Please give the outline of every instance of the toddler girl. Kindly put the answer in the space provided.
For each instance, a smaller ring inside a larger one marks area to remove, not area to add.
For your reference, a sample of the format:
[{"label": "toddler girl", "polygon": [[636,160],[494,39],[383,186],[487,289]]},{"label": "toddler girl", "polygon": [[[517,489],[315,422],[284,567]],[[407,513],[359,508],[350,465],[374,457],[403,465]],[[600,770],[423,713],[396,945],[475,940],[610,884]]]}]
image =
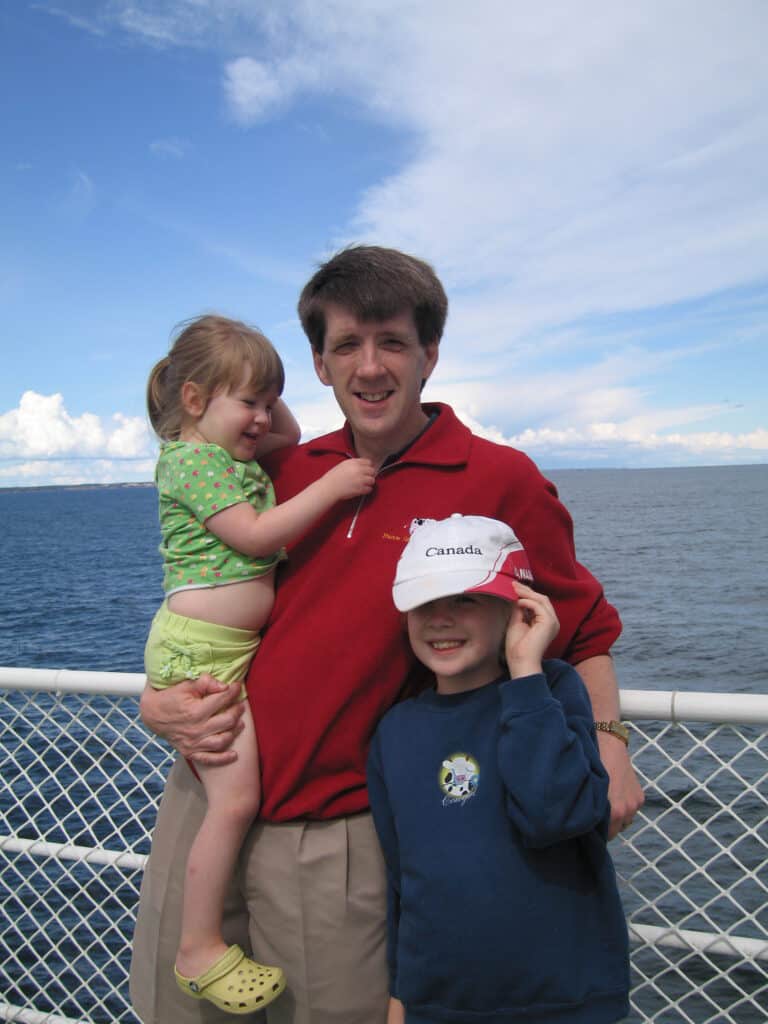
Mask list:
[{"label": "toddler girl", "polygon": [[[298,443],[300,427],[280,397],[284,382],[283,366],[275,349],[263,335],[239,322],[209,314],[184,326],[166,357],[151,370],[147,398],[150,421],[162,442],[156,473],[159,502],[166,599],[155,616],[145,650],[145,665],[150,686],[161,688],[208,673],[220,681],[238,685],[245,699],[244,677],[273,604],[275,566],[284,555],[283,546],[297,539],[336,502],[371,492],[375,470],[367,459],[349,458],[282,505],[276,505],[272,482],[255,460],[276,449]],[[220,933],[224,894],[246,832],[257,813],[260,801],[257,740],[247,701],[242,730],[233,744],[238,758],[228,766],[195,766],[206,792],[209,807],[189,855],[186,871],[181,936],[175,967],[176,981],[185,992],[231,1013],[252,1013],[263,1008],[285,989],[283,970],[262,965],[246,957],[238,946],[227,947]]]}]

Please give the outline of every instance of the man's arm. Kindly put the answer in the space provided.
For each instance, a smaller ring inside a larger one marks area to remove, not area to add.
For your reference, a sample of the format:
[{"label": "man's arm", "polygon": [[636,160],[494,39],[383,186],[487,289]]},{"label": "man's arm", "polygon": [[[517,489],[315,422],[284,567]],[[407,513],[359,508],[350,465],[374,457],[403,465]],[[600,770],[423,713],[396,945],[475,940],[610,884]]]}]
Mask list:
[{"label": "man's arm", "polygon": [[[611,807],[611,820],[608,838],[613,838],[621,830],[629,827],[636,813],[644,802],[644,795],[630,761],[628,749],[620,739],[604,732],[598,732],[598,742],[601,758],[609,777],[609,799]],[[618,686],[612,659],[607,655],[598,655],[579,662],[576,667],[589,691],[595,721],[619,720],[620,712]]]},{"label": "man's arm", "polygon": [[[545,480],[531,461],[517,454],[517,472],[521,475],[515,492],[528,494],[528,501],[523,510],[516,510],[511,506],[500,516],[512,525],[528,553],[538,587],[552,599],[561,625],[559,637],[549,650],[549,657],[562,657],[575,666],[584,680],[592,702],[595,721],[619,719],[618,686],[609,650],[620,633],[621,626],[618,614],[606,600],[599,582],[576,560],[571,516],[560,501],[554,486]],[[602,732],[597,735],[601,758],[610,778],[609,797],[611,805],[610,838],[629,825],[644,799],[625,746],[616,736]]]},{"label": "man's arm", "polygon": [[228,764],[237,759],[231,748],[234,737],[243,729],[240,720],[245,708],[245,702],[239,700],[240,685],[225,686],[206,674],[196,680],[187,680],[161,690],[153,689],[147,682],[140,701],[140,716],[149,729],[166,740],[183,756],[203,765],[212,766]]}]

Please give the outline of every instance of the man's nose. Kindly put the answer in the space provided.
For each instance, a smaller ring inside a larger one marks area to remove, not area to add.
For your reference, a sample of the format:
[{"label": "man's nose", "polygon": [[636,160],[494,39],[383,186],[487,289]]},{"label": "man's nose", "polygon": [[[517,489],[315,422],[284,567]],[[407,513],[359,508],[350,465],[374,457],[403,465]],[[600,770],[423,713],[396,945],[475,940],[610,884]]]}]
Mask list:
[{"label": "man's nose", "polygon": [[383,373],[383,366],[381,358],[381,354],[377,345],[373,341],[364,343],[360,348],[358,357],[357,370],[358,374],[366,374],[371,376]]}]

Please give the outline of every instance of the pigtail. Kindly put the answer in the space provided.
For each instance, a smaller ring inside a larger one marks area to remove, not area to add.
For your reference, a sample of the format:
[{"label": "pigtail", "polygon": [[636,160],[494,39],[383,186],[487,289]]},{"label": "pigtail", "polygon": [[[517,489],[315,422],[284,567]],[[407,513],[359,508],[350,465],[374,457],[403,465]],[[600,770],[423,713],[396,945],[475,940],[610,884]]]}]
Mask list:
[{"label": "pigtail", "polygon": [[174,403],[174,396],[169,394],[169,378],[171,374],[171,357],[167,355],[156,363],[150,373],[147,386],[147,409],[151,425],[161,439],[166,439],[166,435],[170,408]]}]

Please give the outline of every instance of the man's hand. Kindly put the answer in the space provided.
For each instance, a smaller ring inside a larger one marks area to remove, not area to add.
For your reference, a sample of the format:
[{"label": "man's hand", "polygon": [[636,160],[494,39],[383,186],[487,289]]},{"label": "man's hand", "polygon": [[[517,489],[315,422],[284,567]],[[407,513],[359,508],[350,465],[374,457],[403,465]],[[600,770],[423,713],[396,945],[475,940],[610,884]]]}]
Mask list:
[{"label": "man's hand", "polygon": [[[609,798],[611,809],[611,819],[609,829],[609,838],[613,838],[621,831],[630,827],[636,813],[644,802],[644,796],[637,777],[631,764],[627,748],[620,739],[610,734],[598,732],[598,742],[601,759],[609,777]],[[601,654],[582,661],[576,667],[589,691],[595,721],[619,720],[620,716],[618,686],[611,657]]]},{"label": "man's hand", "polygon": [[631,763],[627,747],[615,736],[598,732],[598,742],[601,759],[605,768],[609,775],[609,799],[611,810],[611,817],[608,836],[610,840],[632,824],[635,815],[644,802],[645,798]]},{"label": "man's hand", "polygon": [[245,702],[239,701],[240,688],[239,684],[223,685],[207,674],[195,680],[187,680],[161,690],[155,690],[147,683],[140,701],[140,716],[149,729],[165,739],[183,756],[203,765],[215,766],[233,763],[237,755],[231,748],[234,737],[243,729],[240,720],[245,708]]}]

